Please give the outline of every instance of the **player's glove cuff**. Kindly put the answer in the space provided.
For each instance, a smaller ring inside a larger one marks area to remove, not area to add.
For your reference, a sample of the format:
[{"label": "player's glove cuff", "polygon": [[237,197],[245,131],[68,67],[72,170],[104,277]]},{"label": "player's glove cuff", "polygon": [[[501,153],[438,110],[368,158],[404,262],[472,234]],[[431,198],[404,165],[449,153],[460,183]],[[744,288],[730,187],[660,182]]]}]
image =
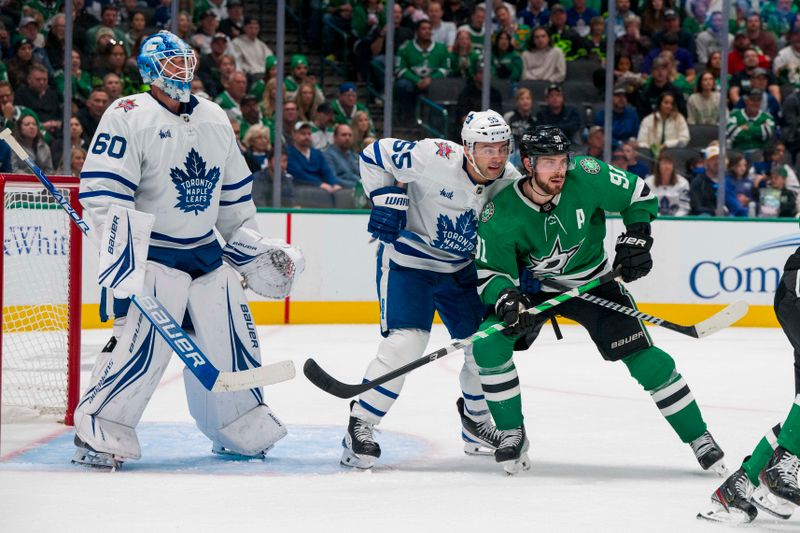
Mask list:
[{"label": "player's glove cuff", "polygon": [[407,218],[407,211],[409,207],[409,200],[405,190],[399,187],[390,186],[377,189],[370,194],[370,198],[373,204],[368,225],[368,230],[372,236],[384,242],[390,243],[395,241],[399,236],[401,230],[405,227]]}]

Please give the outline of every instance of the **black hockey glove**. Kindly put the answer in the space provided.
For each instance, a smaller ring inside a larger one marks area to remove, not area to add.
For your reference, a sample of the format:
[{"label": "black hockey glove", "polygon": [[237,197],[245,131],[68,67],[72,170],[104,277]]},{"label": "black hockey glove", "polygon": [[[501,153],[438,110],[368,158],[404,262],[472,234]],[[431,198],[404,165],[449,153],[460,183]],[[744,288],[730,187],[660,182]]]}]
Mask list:
[{"label": "black hockey glove", "polygon": [[650,225],[646,223],[634,223],[627,227],[627,231],[618,237],[615,249],[616,253],[613,264],[614,269],[620,265],[622,281],[630,282],[647,275],[653,267],[653,261],[650,252],[653,242],[650,232]]},{"label": "black hockey glove", "polygon": [[509,336],[517,336],[525,333],[535,327],[536,323],[534,315],[523,312],[527,309],[534,306],[527,295],[521,293],[515,288],[509,288],[502,291],[495,305],[495,312],[498,317],[509,326],[502,330],[503,334]]}]

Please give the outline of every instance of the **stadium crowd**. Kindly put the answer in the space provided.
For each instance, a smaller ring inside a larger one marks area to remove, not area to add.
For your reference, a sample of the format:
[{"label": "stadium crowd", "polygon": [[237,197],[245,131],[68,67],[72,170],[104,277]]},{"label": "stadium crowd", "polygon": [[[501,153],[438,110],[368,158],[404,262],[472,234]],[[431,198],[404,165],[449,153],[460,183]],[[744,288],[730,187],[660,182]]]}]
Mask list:
[{"label": "stadium crowd", "polygon": [[[615,0],[617,16],[609,22],[607,0],[529,0],[470,3],[459,0],[398,0],[392,18],[396,57],[393,65],[396,124],[419,137],[418,124],[435,121],[431,109],[447,109],[450,117],[440,131],[456,140],[467,111],[480,107],[485,20],[492,16],[491,107],[504,113],[516,137],[536,122],[558,126],[574,141],[577,152],[602,157],[605,115],[602,92],[606,66],[614,70],[611,163],[644,177],[659,197],[662,215],[715,215],[718,164],[726,165],[725,210],[729,216],[797,217],[800,185],[795,167],[800,146],[800,0],[735,0],[728,16],[722,13],[720,0]],[[119,105],[129,95],[145,90],[135,64],[139,45],[144,36],[171,25],[170,0],[74,0],[70,161],[62,165],[65,15],[60,0],[0,0],[0,127],[8,127],[45,172],[57,170],[78,175],[101,115],[109,105]],[[377,139],[368,104],[379,104],[385,69],[385,38],[388,24],[382,0],[308,0],[289,2],[312,54],[287,56],[283,109],[282,205],[362,207],[357,152]],[[262,11],[246,10],[241,0],[182,0],[177,33],[195,48],[198,64],[192,91],[196,97],[213,99],[226,111],[240,140],[240,148],[255,176],[253,196],[258,205],[272,205],[272,158],[276,110],[276,58],[257,17]],[[310,66],[309,57],[335,64],[345,78],[326,93]],[[27,172],[24,164],[0,141],[0,172]],[[726,161],[720,163],[717,140],[721,104],[728,104]],[[721,52],[724,39],[730,44],[726,95],[720,95]],[[616,37],[614,65],[606,65],[606,25],[612,23]],[[420,105],[427,97],[435,106]]]}]

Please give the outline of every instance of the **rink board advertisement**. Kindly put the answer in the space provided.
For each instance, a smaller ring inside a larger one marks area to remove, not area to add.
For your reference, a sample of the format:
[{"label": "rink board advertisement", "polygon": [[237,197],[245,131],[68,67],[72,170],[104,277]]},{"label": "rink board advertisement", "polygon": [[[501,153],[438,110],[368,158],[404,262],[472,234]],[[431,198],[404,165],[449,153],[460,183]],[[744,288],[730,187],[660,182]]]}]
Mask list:
[{"label": "rink board advertisement", "polygon": [[[771,306],[778,280],[787,257],[800,245],[800,230],[796,221],[758,221],[687,218],[656,221],[653,225],[654,245],[653,249],[654,269],[648,277],[627,285],[643,310],[678,322],[689,323],[703,319],[731,302],[744,299],[751,307],[750,313],[738,324],[749,326],[778,326]],[[375,282],[375,261],[378,245],[366,231],[368,216],[365,212],[295,211],[260,212],[257,216],[259,225],[265,235],[287,239],[302,249],[306,259],[306,269],[287,301],[268,301],[248,291],[257,322],[261,324],[302,323],[377,323],[379,318]],[[84,246],[84,327],[100,327],[97,310],[100,292],[95,284],[97,264],[96,251],[90,246]],[[625,229],[620,218],[611,218],[608,224],[606,247],[613,258],[614,239]]]}]

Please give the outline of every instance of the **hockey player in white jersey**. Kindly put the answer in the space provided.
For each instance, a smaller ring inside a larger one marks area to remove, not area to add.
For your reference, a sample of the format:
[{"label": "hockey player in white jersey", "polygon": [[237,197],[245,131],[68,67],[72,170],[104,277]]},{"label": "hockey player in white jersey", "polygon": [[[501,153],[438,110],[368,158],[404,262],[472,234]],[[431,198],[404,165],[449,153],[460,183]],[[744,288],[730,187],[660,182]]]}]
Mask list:
[{"label": "hockey player in white jersey", "polygon": [[[373,203],[368,228],[372,235],[381,241],[377,261],[377,282],[383,340],[363,379],[369,380],[421,357],[427,344],[435,310],[439,313],[452,338],[461,340],[473,334],[482,320],[484,309],[477,294],[478,279],[472,258],[475,254],[478,216],[489,199],[521,175],[508,161],[512,131],[499,114],[491,111],[469,113],[462,130],[463,146],[440,139],[426,139],[416,142],[389,138],[377,141],[360,153],[360,173],[364,189]],[[351,404],[349,424],[343,442],[342,465],[365,469],[372,467],[382,451],[372,431],[399,396],[405,378],[400,377],[363,394]],[[494,450],[501,436],[492,423],[471,352],[467,348],[460,379],[463,396],[456,402],[461,415],[465,452],[474,454]]]},{"label": "hockey player in white jersey", "polygon": [[[154,294],[177,320],[192,330],[197,344],[217,368],[228,371],[244,370],[260,364],[260,344],[237,270],[252,290],[267,297],[281,298],[288,294],[293,278],[304,268],[300,252],[281,241],[266,239],[259,233],[250,192],[252,179],[227,117],[219,105],[189,95],[196,60],[191,47],[174,35],[164,30],[143,40],[137,61],[143,80],[151,85],[151,91],[120,98],[111,104],[100,120],[82,171],[80,199],[86,216],[105,235],[116,232],[122,223],[129,220],[132,253],[148,259],[141,286],[115,290],[115,296]],[[131,306],[114,349],[98,357],[87,389],[75,413],[75,443],[77,448],[73,462],[115,469],[124,460],[140,458],[141,452],[135,429],[169,361],[172,350],[135,308]],[[189,409],[200,430],[212,441],[212,451],[261,458],[287,431],[265,403],[261,388],[231,393],[209,393],[187,368],[184,379]],[[223,249],[217,241],[215,229],[227,243]],[[108,252],[101,249],[101,271]]]}]

